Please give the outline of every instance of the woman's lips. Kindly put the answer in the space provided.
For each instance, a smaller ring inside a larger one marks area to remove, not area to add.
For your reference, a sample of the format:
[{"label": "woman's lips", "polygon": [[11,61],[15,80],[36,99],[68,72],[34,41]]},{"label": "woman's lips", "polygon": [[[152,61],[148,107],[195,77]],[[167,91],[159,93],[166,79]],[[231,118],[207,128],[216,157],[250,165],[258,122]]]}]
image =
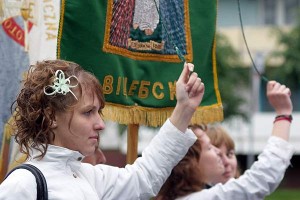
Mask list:
[{"label": "woman's lips", "polygon": [[224,175],[222,176],[229,177],[231,176],[231,172],[226,172],[223,174]]},{"label": "woman's lips", "polygon": [[99,137],[97,136],[93,136],[88,138],[91,139],[98,140]]}]

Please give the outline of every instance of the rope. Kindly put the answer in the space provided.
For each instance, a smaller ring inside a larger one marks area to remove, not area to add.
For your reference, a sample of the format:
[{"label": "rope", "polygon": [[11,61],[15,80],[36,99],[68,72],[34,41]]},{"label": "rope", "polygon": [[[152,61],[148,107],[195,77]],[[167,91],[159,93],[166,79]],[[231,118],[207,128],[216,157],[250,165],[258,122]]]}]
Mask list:
[{"label": "rope", "polygon": [[258,75],[262,78],[261,79],[265,81],[266,82],[268,82],[268,79],[259,72],[255,64],[250,51],[247,43],[244,31],[242,19],[241,15],[240,0],[237,0],[238,6],[239,17],[240,23],[241,28],[244,41],[245,45],[246,45],[247,51],[252,63],[253,67]]}]

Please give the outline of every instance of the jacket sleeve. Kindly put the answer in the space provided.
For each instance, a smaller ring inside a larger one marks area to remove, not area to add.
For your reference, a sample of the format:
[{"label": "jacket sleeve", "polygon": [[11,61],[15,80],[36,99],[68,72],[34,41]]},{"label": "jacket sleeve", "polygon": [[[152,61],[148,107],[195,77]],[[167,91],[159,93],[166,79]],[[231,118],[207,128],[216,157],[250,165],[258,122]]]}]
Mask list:
[{"label": "jacket sleeve", "polygon": [[268,142],[262,153],[259,155],[258,160],[254,163],[250,169],[237,179],[232,179],[223,185],[224,184],[218,184],[209,189],[203,190],[190,195],[181,199],[187,199],[192,200],[196,199],[219,200],[229,199],[246,200],[256,200],[263,199],[277,188],[284,176],[285,171],[290,164],[290,160],[293,154],[294,150],[293,146],[287,142],[277,137],[273,136],[268,140]]},{"label": "jacket sleeve", "polygon": [[141,157],[140,157],[131,165],[127,165],[122,169],[114,167],[104,166],[99,166],[99,173],[104,175],[97,180],[96,179],[97,193],[104,199],[120,199],[121,196],[123,200],[148,199],[156,195],[164,182],[170,174],[173,168],[184,156],[192,144],[196,141],[196,137],[192,131],[188,130],[184,133],[180,132],[168,119],[160,130],[143,152]]}]

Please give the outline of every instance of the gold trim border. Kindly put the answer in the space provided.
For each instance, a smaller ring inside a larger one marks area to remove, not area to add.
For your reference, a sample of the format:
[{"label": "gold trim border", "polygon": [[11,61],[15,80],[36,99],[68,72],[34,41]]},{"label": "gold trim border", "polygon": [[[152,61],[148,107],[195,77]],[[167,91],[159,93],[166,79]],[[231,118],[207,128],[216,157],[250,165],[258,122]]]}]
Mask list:
[{"label": "gold trim border", "polygon": [[65,7],[66,3],[65,1],[67,0],[61,0],[60,13],[59,27],[57,41],[57,58],[61,58],[61,43],[63,28],[64,21]]}]

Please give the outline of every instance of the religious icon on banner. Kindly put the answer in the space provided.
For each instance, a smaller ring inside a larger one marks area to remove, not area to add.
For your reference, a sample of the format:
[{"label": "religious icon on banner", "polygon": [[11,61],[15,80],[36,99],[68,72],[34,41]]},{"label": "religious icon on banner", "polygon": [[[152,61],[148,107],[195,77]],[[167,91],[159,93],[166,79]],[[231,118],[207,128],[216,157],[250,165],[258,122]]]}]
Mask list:
[{"label": "religious icon on banner", "polygon": [[168,0],[116,0],[118,1],[109,0],[107,14],[105,41],[103,48],[104,51],[121,55],[140,60],[152,60],[172,62],[181,62],[174,47],[174,46],[178,47],[187,60],[191,61],[192,57],[192,48],[190,30],[189,13],[186,12],[188,5],[188,1],[178,0],[174,4]]}]

